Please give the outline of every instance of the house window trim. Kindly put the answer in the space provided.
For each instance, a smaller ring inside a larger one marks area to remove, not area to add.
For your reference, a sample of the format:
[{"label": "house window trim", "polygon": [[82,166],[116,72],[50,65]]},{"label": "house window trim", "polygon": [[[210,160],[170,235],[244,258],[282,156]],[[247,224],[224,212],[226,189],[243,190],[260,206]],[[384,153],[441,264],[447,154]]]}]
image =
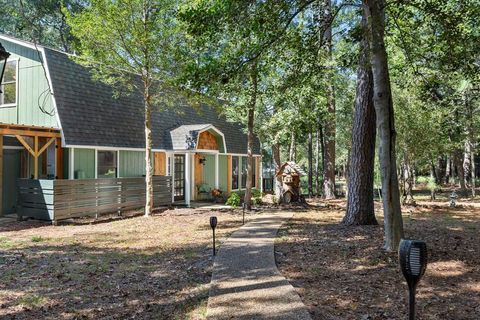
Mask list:
[{"label": "house window trim", "polygon": [[[18,81],[19,75],[19,63],[20,59],[17,57],[16,58],[8,59],[7,59],[6,63],[13,61],[17,62],[16,63],[16,70],[15,89],[16,89],[15,96],[15,103],[1,104],[0,103],[0,108],[8,108],[15,107],[18,105],[19,91],[19,85],[18,87],[19,79]],[[3,78],[1,79],[0,80],[0,86],[1,86],[3,82],[2,83]]]},{"label": "house window trim", "polygon": [[105,151],[114,152],[116,157],[115,161],[116,167],[116,173],[114,178],[120,178],[120,163],[119,159],[120,157],[119,150],[117,149],[111,150],[113,149],[95,148],[95,179],[109,179],[107,178],[98,178],[98,152],[101,151]]},{"label": "house window trim", "polygon": [[[246,186],[245,188],[241,187],[241,178],[242,180],[241,166],[243,162],[242,157],[246,157],[248,162],[248,155],[242,154],[231,154],[232,167],[233,169],[233,157],[237,157],[239,159],[238,164],[239,168],[238,172],[238,188],[234,189],[232,186],[231,191],[234,192],[234,191],[238,192],[246,190]],[[252,182],[252,189],[257,189],[257,185],[256,181],[257,177],[255,172],[255,178]],[[256,170],[257,160],[258,156],[254,155],[253,156],[254,166],[254,170]],[[233,181],[230,181],[231,185],[233,186]],[[232,180],[233,178],[233,172],[232,174]]]}]

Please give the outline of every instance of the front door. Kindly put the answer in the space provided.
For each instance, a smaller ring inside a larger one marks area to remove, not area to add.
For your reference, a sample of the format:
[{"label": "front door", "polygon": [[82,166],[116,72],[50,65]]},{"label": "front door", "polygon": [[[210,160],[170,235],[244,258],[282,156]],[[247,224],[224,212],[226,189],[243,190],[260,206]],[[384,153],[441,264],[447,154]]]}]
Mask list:
[{"label": "front door", "polygon": [[175,155],[174,158],[174,199],[175,201],[180,200],[185,200],[185,155]]}]

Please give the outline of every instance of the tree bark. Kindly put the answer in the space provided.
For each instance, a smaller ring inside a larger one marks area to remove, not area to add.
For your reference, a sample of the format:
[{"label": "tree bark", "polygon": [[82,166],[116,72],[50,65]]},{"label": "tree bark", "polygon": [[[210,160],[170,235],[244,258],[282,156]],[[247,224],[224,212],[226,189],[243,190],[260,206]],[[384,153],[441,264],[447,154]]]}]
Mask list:
[{"label": "tree bark", "polygon": [[[355,103],[355,111],[353,123],[352,142],[348,179],[348,187],[347,210],[342,223],[348,225],[374,225],[378,224],[375,216],[373,199],[374,195],[374,166],[376,129],[375,118],[375,109],[373,103],[373,78],[369,60],[368,43],[364,36],[360,44],[360,49],[359,64],[357,72],[357,85]],[[364,16],[361,23],[365,29],[365,17]]]},{"label": "tree bark", "polygon": [[[334,80],[332,74],[333,70],[329,70],[326,75],[327,77],[327,104],[328,118],[325,124],[324,138],[325,142],[324,174],[323,189],[323,197],[326,199],[335,199],[335,169],[336,159],[335,148],[336,118],[335,114],[336,110],[335,99],[335,93]],[[332,29],[330,21],[331,21],[331,0],[325,0],[323,5],[324,15],[324,20],[326,23],[324,35],[325,45],[328,57],[331,59],[332,55]]]},{"label": "tree bark", "polygon": [[454,153],[454,165],[456,169],[457,173],[457,177],[459,181],[459,186],[461,190],[460,191],[462,195],[465,195],[466,188],[465,181],[465,176],[463,164],[462,158],[463,160],[463,152],[461,149],[457,149]]},{"label": "tree bark", "polygon": [[449,156],[448,155],[446,159],[445,178],[445,183],[448,184],[449,184],[451,175],[451,157]]},{"label": "tree bark", "polygon": [[251,82],[250,103],[248,107],[247,124],[247,171],[246,188],[244,200],[247,210],[251,210],[252,187],[253,177],[253,171],[254,167],[253,162],[253,156],[254,134],[254,115],[256,106],[258,81],[257,76],[257,67],[256,62],[253,62],[250,77]]},{"label": "tree bark", "polygon": [[289,151],[289,161],[297,162],[296,161],[296,134],[294,130],[292,130],[291,135],[291,141]]},{"label": "tree bark", "polygon": [[310,128],[308,135],[308,188],[309,198],[313,197],[313,136],[312,131]]},{"label": "tree bark", "polygon": [[280,145],[279,143],[276,143],[272,145],[272,156],[274,164],[275,172],[275,196],[278,204],[282,202],[283,194],[283,184],[282,177],[280,176],[276,176],[276,175],[279,171],[282,164],[281,162]]},{"label": "tree bark", "polygon": [[374,104],[376,115],[377,130],[380,138],[379,155],[382,186],[382,192],[384,216],[385,241],[384,248],[388,251],[397,251],[400,240],[404,235],[403,228],[397,172],[395,146],[396,135],[394,121],[394,113],[393,104],[388,67],[387,55],[384,40],[385,24],[385,0],[364,0],[367,19],[369,23],[370,57],[373,75],[374,91]]},{"label": "tree bark", "polygon": [[149,91],[150,84],[149,80],[144,80],[144,109],[145,117],[144,121],[145,137],[145,163],[146,173],[145,177],[146,187],[146,191],[145,216],[150,216],[153,211],[153,177],[152,154],[152,141],[151,118],[151,97]]},{"label": "tree bark", "polygon": [[320,196],[320,156],[321,158],[320,149],[320,128],[318,128],[316,136],[316,149],[315,168],[315,176],[316,196]]}]

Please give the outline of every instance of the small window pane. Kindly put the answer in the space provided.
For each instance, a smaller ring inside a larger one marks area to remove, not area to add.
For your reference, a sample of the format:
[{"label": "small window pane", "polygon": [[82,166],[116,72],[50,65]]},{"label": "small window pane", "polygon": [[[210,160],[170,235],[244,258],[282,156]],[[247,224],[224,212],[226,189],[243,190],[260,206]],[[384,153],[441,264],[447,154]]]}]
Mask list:
[{"label": "small window pane", "polygon": [[247,157],[242,157],[242,162],[241,179],[241,187],[244,188],[246,187],[247,171],[247,166],[248,162],[247,161]]},{"label": "small window pane", "polygon": [[13,82],[17,81],[16,80],[16,65],[17,61],[8,61],[5,68],[4,75],[2,83]]},{"label": "small window pane", "polygon": [[117,165],[116,156],[116,152],[114,151],[98,151],[97,166],[97,174],[98,178],[115,178],[117,174],[117,170],[116,163]]},{"label": "small window pane", "polygon": [[232,156],[232,189],[238,189],[238,183],[239,165],[239,157]]},{"label": "small window pane", "polygon": [[8,61],[6,64],[4,75],[2,80],[0,89],[3,93],[0,93],[0,105],[9,104],[16,104],[16,85],[17,75],[16,73],[17,69],[16,67],[17,61]]}]

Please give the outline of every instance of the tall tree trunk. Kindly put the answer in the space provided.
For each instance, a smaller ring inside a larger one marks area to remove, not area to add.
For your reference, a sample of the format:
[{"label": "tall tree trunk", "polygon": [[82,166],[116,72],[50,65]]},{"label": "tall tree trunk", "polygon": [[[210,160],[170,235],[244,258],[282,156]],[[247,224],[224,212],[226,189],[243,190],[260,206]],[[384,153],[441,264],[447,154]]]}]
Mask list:
[{"label": "tall tree trunk", "polygon": [[313,136],[311,128],[310,129],[308,135],[308,188],[309,198],[313,197]]},{"label": "tall tree trunk", "polygon": [[[357,72],[357,83],[355,103],[355,111],[353,123],[352,138],[352,146],[350,156],[347,208],[345,216],[342,223],[348,225],[374,225],[378,223],[375,217],[373,196],[374,197],[374,172],[376,129],[375,118],[375,109],[373,103],[373,78],[369,61],[369,56],[368,43],[364,36],[360,44],[360,49],[359,64]],[[365,33],[365,17],[363,17],[362,23]]]},{"label": "tall tree trunk", "polygon": [[[324,134],[325,142],[324,174],[323,189],[324,190],[323,197],[326,199],[335,199],[335,169],[336,159],[335,148],[336,118],[335,114],[336,110],[335,101],[335,92],[333,70],[327,70],[327,105],[328,117],[325,123],[325,130]],[[331,60],[332,54],[332,49],[331,4],[331,0],[325,0],[323,5],[324,19],[326,23],[324,35],[325,45],[328,56]]]},{"label": "tall tree trunk", "polygon": [[450,183],[451,171],[451,157],[448,155],[446,159],[446,165],[445,172],[446,170],[445,177],[445,183],[448,184]]},{"label": "tall tree trunk", "polygon": [[415,204],[415,200],[414,200],[412,192],[414,183],[413,178],[413,174],[412,167],[410,163],[410,161],[407,155],[405,155],[404,160],[404,164],[403,173],[405,186],[404,189],[404,196],[403,203],[411,205]]},{"label": "tall tree trunk", "polygon": [[291,135],[291,139],[289,151],[289,161],[297,162],[296,161],[296,132],[293,130],[292,129]]},{"label": "tall tree trunk", "polygon": [[435,186],[433,182],[436,180],[435,175],[435,168],[432,160],[430,167],[430,183],[429,183],[431,195],[431,201],[437,200],[436,199],[436,190]]},{"label": "tall tree trunk", "polygon": [[254,61],[251,68],[250,81],[251,81],[250,102],[248,107],[247,124],[247,171],[246,188],[244,200],[247,210],[251,210],[252,187],[254,166],[253,161],[254,131],[254,117],[256,105],[257,97],[257,90],[258,86],[257,81],[257,66],[255,61]]},{"label": "tall tree trunk", "polygon": [[320,136],[321,138],[320,132],[320,128],[317,129],[316,140],[316,149],[315,168],[315,178],[316,184],[315,182],[316,190],[316,196],[320,196],[320,156],[321,158],[320,149]]},{"label": "tall tree trunk", "polygon": [[463,160],[463,152],[461,149],[457,149],[454,153],[454,165],[456,169],[457,173],[457,177],[459,181],[460,193],[464,196],[466,192],[465,177],[465,176],[462,158]]},{"label": "tall tree trunk", "polygon": [[[319,122],[319,130],[320,150],[321,159],[322,169],[324,168],[325,164],[325,141],[323,132],[323,128],[321,124]],[[317,188],[320,188],[320,181],[318,181],[319,183]],[[320,196],[320,192],[316,193]]]},{"label": "tall tree trunk", "polygon": [[468,139],[465,143],[464,150],[463,166],[464,172],[464,177],[466,185],[469,182],[471,174],[471,152],[472,152],[471,148],[471,144],[469,140]]},{"label": "tall tree trunk", "polygon": [[145,163],[146,173],[145,177],[146,187],[146,191],[145,216],[150,216],[153,211],[153,177],[152,154],[152,141],[151,118],[151,99],[150,95],[149,90],[150,85],[149,80],[144,80],[144,109],[145,117],[144,121],[145,137]]},{"label": "tall tree trunk", "polygon": [[279,171],[282,164],[281,162],[280,143],[276,143],[272,145],[272,156],[274,164],[275,172],[275,196],[278,204],[282,202],[283,192],[283,184],[282,177],[276,175]]},{"label": "tall tree trunk", "polygon": [[370,40],[371,63],[373,75],[374,91],[374,103],[376,115],[377,128],[380,139],[379,153],[380,167],[382,183],[382,192],[384,216],[385,242],[384,248],[388,251],[397,251],[400,240],[404,236],[397,172],[395,146],[396,135],[394,121],[394,113],[392,96],[389,76],[387,55],[384,42],[385,20],[385,0],[364,0],[366,12],[367,20],[369,22]]},{"label": "tall tree trunk", "polygon": [[476,194],[475,187],[476,189],[476,183],[475,178],[476,180],[475,173],[476,169],[475,162],[475,154],[474,150],[475,150],[473,143],[472,144],[472,151],[470,155],[471,155],[471,187],[472,197],[475,198]]},{"label": "tall tree trunk", "polygon": [[437,184],[441,185],[444,182],[446,173],[445,170],[445,158],[442,156],[441,156],[437,158],[436,174],[437,178],[438,179]]}]

